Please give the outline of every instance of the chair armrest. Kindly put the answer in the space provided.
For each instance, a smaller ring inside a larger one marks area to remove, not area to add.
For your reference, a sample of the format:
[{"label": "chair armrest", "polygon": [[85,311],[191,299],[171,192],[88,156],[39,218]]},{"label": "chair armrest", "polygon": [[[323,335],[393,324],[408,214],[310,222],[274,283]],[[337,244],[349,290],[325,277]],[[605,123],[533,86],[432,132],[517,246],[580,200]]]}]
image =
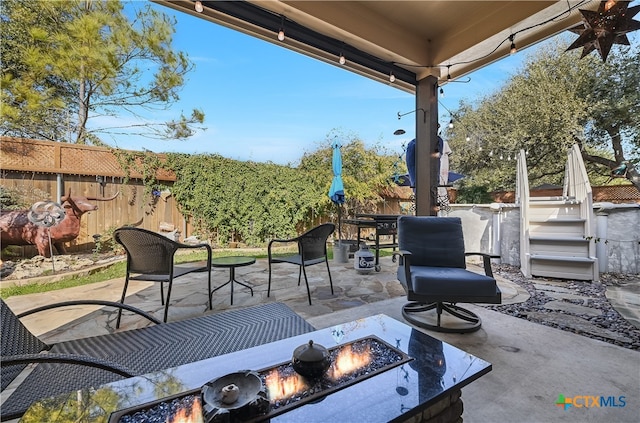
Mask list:
[{"label": "chair armrest", "polygon": [[177,247],[182,249],[183,248],[191,249],[198,248],[205,248],[209,251],[211,251],[211,248],[209,244],[206,243],[190,244],[176,243]]},{"label": "chair armrest", "polygon": [[131,370],[117,363],[111,362],[100,358],[73,354],[54,354],[45,353],[41,354],[27,354],[8,356],[3,356],[0,362],[0,367],[20,364],[41,363],[59,363],[80,365],[97,368],[115,373],[128,378],[136,376]]},{"label": "chair armrest", "polygon": [[116,302],[101,300],[74,300],[72,301],[68,301],[51,304],[39,307],[17,314],[18,319],[38,312],[55,308],[68,306],[81,305],[96,305],[109,306],[129,310],[147,319],[156,324],[161,324],[162,322],[149,314],[133,306]]},{"label": "chair armrest", "polygon": [[483,262],[485,274],[486,276],[493,277],[493,274],[491,266],[491,261],[489,261],[493,258],[500,258],[500,256],[498,255],[493,255],[485,253],[475,252],[468,252],[464,254],[466,255],[464,256],[479,256],[483,257]]},{"label": "chair armrest", "polygon": [[[405,289],[409,292],[413,290],[411,281],[410,260],[412,253],[407,250],[400,250],[392,252],[392,256],[399,256],[398,265],[403,267],[404,273],[404,283],[406,283]],[[404,285],[401,279],[400,278],[400,282]]]},{"label": "chair armrest", "polygon": [[179,249],[193,249],[206,248],[209,259],[212,255],[212,249],[210,245],[206,243],[190,244],[186,244],[175,242],[176,251],[174,251],[174,255],[178,248]]},{"label": "chair armrest", "polygon": [[[268,257],[268,261],[271,261],[272,254],[271,250],[274,243],[288,243],[299,242],[299,237],[294,237],[296,238],[286,239],[273,239],[269,241],[267,248]],[[300,246],[297,247],[300,248]]]},{"label": "chair armrest", "polygon": [[296,238],[284,239],[274,239],[270,240],[269,245],[270,246],[271,244],[276,242],[283,243],[298,242],[299,238],[300,237],[294,237]]},{"label": "chair armrest", "polygon": [[174,260],[174,266],[175,264],[175,255],[179,249],[193,249],[206,248],[207,252],[207,268],[210,273],[212,267],[211,263],[212,259],[212,249],[210,245],[206,243],[190,244],[185,244],[174,241],[171,241],[173,245],[173,250],[171,253],[172,260]]}]

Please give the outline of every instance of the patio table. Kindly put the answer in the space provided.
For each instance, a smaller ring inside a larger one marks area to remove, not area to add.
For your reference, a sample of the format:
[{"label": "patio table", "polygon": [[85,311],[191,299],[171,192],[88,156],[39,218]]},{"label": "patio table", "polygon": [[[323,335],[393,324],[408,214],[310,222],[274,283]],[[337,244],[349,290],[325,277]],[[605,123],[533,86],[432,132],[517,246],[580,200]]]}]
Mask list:
[{"label": "patio table", "polygon": [[492,364],[385,315],[373,316],[263,345],[141,376],[110,383],[94,389],[85,389],[38,402],[32,405],[23,417],[23,422],[36,421],[38,416],[55,415],[63,410],[71,421],[91,414],[92,422],[108,423],[111,415],[127,409],[199,388],[212,379],[243,370],[258,370],[290,360],[295,348],[312,340],[328,348],[373,335],[409,355],[413,360],[370,377],[324,397],[317,401],[303,405],[271,418],[271,422],[326,422],[333,421],[356,422],[385,422],[426,421],[445,413],[451,414],[451,419],[445,418],[437,421],[457,421],[462,410],[461,389],[492,370]]},{"label": "patio table", "polygon": [[237,256],[229,256],[227,257],[212,258],[211,263],[212,267],[229,268],[230,275],[228,281],[212,290],[209,295],[212,296],[214,292],[227,285],[230,284],[231,288],[230,300],[230,304],[233,305],[234,282],[239,284],[249,289],[253,297],[253,290],[251,286],[235,279],[235,271],[236,267],[248,266],[255,263],[256,261],[255,257]]}]

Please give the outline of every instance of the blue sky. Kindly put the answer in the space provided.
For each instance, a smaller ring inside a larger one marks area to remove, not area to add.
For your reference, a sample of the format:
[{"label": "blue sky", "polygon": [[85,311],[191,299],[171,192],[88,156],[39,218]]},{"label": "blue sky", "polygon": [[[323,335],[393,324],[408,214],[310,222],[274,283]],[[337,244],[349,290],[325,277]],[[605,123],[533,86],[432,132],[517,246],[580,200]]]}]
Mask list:
[{"label": "blue sky", "polygon": [[[398,120],[397,112],[405,113],[415,108],[415,97],[389,85],[373,81],[342,68],[325,63],[195,17],[153,3],[154,8],[177,18],[174,47],[187,53],[195,65],[195,70],[190,73],[180,94],[180,100],[170,111],[154,113],[151,119],[168,120],[178,116],[181,111],[187,116],[194,107],[205,111],[205,130],[185,141],[160,141],[130,136],[120,136],[115,140],[105,137],[105,141],[119,148],[160,152],[215,153],[233,159],[295,165],[305,152],[313,151],[334,132],[344,138],[355,135],[370,146],[381,145],[393,153],[402,153],[402,145],[414,137],[413,114]],[[470,102],[497,89],[519,67],[524,55],[520,52],[473,73],[469,83],[451,83],[444,86],[445,96],[439,99],[444,106],[440,106],[441,125],[448,123],[449,117],[445,109],[455,110],[462,99]],[[401,137],[392,135],[397,128],[404,128],[408,133]]]}]

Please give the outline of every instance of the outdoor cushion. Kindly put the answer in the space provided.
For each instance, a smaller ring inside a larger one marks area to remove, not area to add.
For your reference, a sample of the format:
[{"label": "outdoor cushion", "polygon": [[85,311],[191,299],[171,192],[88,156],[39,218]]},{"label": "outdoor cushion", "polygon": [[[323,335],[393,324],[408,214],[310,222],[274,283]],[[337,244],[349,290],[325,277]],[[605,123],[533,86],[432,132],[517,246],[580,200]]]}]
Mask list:
[{"label": "outdoor cushion", "polygon": [[482,274],[475,273],[464,269],[458,268],[432,267],[426,266],[410,266],[411,278],[411,289],[415,294],[424,295],[435,294],[441,296],[452,295],[483,296],[494,297],[496,294],[496,284],[495,279]]}]

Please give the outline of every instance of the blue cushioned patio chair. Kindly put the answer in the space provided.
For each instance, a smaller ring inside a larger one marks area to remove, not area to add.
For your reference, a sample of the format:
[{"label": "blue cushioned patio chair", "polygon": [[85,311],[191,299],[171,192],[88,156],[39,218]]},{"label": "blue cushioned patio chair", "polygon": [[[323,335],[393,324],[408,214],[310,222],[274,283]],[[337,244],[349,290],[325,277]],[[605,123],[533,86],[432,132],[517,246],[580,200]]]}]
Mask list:
[{"label": "blue cushioned patio chair", "polygon": [[[456,217],[402,216],[398,218],[398,254],[401,258],[397,276],[407,292],[409,303],[403,306],[403,317],[409,322],[417,326],[441,332],[465,333],[479,330],[482,319],[470,310],[460,307],[455,303],[482,303],[501,304],[501,292],[493,276],[490,259],[499,257],[481,253],[466,253],[461,220]],[[466,269],[466,256],[479,255],[483,257],[484,274],[473,272]],[[443,311],[459,319],[445,325],[442,321]]]}]

